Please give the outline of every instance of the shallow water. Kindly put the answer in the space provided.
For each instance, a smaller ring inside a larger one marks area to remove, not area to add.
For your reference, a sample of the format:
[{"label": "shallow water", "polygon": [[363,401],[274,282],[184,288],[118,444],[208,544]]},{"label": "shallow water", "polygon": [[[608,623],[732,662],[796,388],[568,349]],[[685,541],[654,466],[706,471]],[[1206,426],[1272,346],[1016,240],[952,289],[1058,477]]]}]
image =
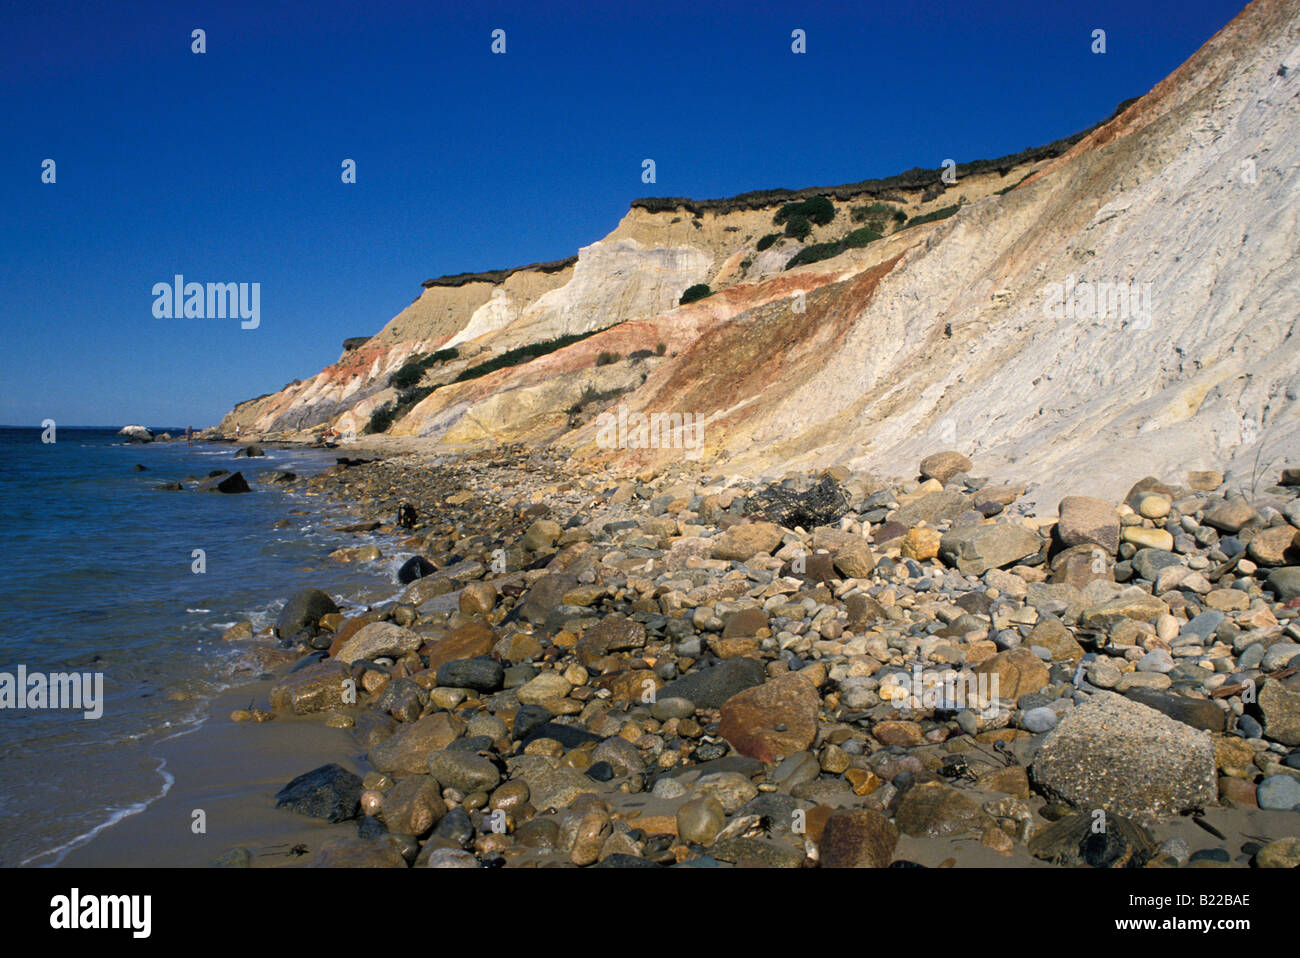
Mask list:
[{"label": "shallow water", "polygon": [[[111,430],[59,429],[56,443],[43,445],[38,429],[0,429],[0,515],[4,516],[5,547],[0,553],[0,671],[103,673],[103,717],[88,720],[80,710],[0,708],[0,864],[53,865],[101,828],[143,809],[172,786],[165,761],[155,755],[158,742],[190,731],[206,717],[206,702],[231,683],[231,667],[238,650],[220,640],[225,627],[248,618],[256,628],[271,622],[287,594],[306,587],[322,587],[344,604],[379,601],[398,592],[394,572],[402,557],[382,540],[332,531],[349,517],[327,500],[256,482],[259,474],[281,468],[308,475],[334,464],[333,450],[267,450],[267,458],[233,459],[235,447],[204,444],[125,445]],[[217,467],[242,471],[254,491],[246,496],[153,490],[159,483],[204,475]],[[369,565],[339,564],[325,558],[335,547],[378,541],[388,558]],[[205,552],[206,571],[193,571],[195,549]],[[274,530],[273,523],[286,517],[293,527]]]}]

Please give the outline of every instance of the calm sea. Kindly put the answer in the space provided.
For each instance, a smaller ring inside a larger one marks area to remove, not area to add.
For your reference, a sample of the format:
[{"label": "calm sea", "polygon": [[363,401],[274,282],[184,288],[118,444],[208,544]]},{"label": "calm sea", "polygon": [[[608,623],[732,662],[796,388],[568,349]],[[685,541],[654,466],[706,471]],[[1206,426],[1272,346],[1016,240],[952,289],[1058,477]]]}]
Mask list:
[{"label": "calm sea", "polygon": [[[207,701],[230,684],[236,650],[219,638],[226,627],[245,618],[258,627],[272,622],[286,595],[304,587],[324,587],[342,606],[391,597],[397,592],[395,570],[404,557],[378,540],[333,532],[344,515],[326,501],[257,482],[258,475],[279,468],[309,475],[334,464],[335,453],[323,450],[267,450],[267,458],[234,459],[235,447],[204,444],[127,445],[111,430],[60,428],[54,444],[41,443],[41,430],[0,428],[0,511],[4,527],[0,561],[0,673],[102,672],[104,687],[103,717],[89,721],[79,711],[0,708],[0,865],[48,865],[117,820],[140,811],[169,788],[173,780],[155,750],[160,740],[188,733],[204,720]],[[254,491],[243,495],[153,490],[160,483],[204,475],[215,468],[239,469]],[[372,541],[379,543],[388,558],[369,565],[342,565],[324,558],[336,547]],[[195,549],[205,550],[206,572],[193,572]],[[290,528],[272,528],[287,517]]]}]

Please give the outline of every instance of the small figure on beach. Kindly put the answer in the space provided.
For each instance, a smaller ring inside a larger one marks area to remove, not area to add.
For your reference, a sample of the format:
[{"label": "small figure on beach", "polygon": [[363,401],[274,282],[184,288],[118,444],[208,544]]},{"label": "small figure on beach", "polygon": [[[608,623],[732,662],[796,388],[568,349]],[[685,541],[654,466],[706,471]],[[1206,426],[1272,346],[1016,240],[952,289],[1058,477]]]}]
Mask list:
[{"label": "small figure on beach", "polygon": [[187,426],[185,432],[187,445],[192,445],[192,427]]}]

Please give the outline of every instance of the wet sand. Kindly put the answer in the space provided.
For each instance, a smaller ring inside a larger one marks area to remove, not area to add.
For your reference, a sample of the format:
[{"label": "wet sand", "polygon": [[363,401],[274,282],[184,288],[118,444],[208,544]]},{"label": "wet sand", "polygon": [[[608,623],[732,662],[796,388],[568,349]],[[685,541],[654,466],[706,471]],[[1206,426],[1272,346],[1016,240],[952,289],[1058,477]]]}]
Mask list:
[{"label": "wet sand", "polygon": [[[354,825],[330,825],[274,808],[274,795],[294,776],[331,762],[359,772],[358,750],[350,732],[311,721],[278,718],[262,724],[232,722],[228,715],[253,699],[264,706],[271,681],[260,681],[225,691],[212,702],[211,717],[198,731],[165,742],[157,749],[176,781],[170,791],[143,811],[104,830],[87,844],[70,852],[60,865],[70,867],[206,867],[234,846],[242,846],[253,852],[252,867],[301,866],[308,858],[289,852],[295,845],[306,844],[314,851],[325,839],[339,835]],[[191,831],[196,808],[206,813],[206,834]]]}]

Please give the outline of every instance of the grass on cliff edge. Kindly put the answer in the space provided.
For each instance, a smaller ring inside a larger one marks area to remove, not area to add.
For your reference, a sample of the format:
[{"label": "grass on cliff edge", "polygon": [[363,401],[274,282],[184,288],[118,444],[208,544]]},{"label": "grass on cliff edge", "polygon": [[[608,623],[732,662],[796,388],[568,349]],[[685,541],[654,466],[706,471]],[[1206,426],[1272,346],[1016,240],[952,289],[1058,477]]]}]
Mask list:
[{"label": "grass on cliff edge", "polygon": [[882,238],[881,234],[868,227],[863,227],[853,231],[839,240],[831,242],[810,245],[799,251],[789,260],[784,268],[787,270],[795,267],[828,259],[853,248],[861,248],[878,239]]},{"label": "grass on cliff edge", "polygon": [[450,348],[437,351],[426,356],[412,358],[392,374],[389,379],[389,385],[400,390],[408,389],[416,385],[423,376],[424,371],[435,365],[458,358],[459,354],[458,349]]},{"label": "grass on cliff edge", "polygon": [[[453,379],[453,383],[475,379],[502,368],[520,365],[595,335],[612,327],[606,327],[589,332],[571,334],[509,350],[497,356],[464,370]],[[413,363],[407,363],[390,377],[389,384],[401,390],[395,403],[387,403],[373,411],[365,431],[370,434],[385,432],[419,402],[436,390],[438,385],[414,388],[419,376],[408,382],[410,376],[398,376]],[[455,350],[443,350],[417,362],[433,364],[434,358]]]}]

